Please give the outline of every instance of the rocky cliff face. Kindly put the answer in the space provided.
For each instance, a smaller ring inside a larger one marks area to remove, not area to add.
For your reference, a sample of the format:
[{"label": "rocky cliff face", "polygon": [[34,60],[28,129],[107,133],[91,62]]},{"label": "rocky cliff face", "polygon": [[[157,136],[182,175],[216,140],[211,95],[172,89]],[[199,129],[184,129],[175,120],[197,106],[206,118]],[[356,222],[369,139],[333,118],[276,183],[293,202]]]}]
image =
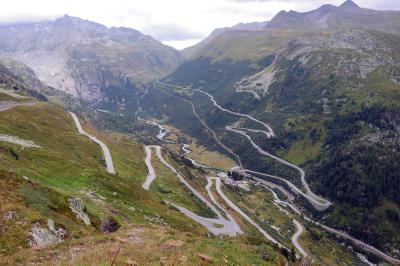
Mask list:
[{"label": "rocky cliff face", "polygon": [[96,103],[121,100],[116,97],[110,99],[110,94],[121,94],[116,90],[120,87],[126,87],[129,82],[129,88],[139,88],[152,79],[163,76],[171,72],[182,62],[183,58],[179,52],[172,48],[164,45],[149,36],[144,35],[135,30],[126,28],[108,28],[99,24],[73,17],[65,16],[54,21],[48,21],[37,23],[6,25],[0,27],[0,55],[18,60],[31,67],[43,82],[57,89],[62,90],[87,101]]},{"label": "rocky cliff face", "polygon": [[0,88],[6,87],[7,88],[13,88],[14,92],[18,92],[29,95],[43,101],[47,100],[46,96],[41,93],[51,90],[39,80],[33,71],[33,70],[28,67],[22,63],[8,58],[0,58]]}]

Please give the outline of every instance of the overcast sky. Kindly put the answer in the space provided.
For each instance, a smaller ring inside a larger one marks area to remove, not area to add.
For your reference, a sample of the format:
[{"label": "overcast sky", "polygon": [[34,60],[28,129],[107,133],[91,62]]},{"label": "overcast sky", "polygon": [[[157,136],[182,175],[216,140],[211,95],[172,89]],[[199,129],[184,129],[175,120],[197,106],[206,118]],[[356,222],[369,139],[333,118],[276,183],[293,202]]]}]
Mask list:
[{"label": "overcast sky", "polygon": [[[0,23],[5,23],[25,21],[38,21],[46,19],[52,19],[65,14],[91,20],[109,26],[124,26],[136,29],[150,35],[167,44],[179,49],[193,44],[205,37],[215,28],[230,26],[242,22],[265,21],[270,19],[281,10],[309,11],[327,3],[339,6],[344,0],[3,0],[0,10]],[[386,10],[400,10],[400,0],[354,0],[361,7]]]}]

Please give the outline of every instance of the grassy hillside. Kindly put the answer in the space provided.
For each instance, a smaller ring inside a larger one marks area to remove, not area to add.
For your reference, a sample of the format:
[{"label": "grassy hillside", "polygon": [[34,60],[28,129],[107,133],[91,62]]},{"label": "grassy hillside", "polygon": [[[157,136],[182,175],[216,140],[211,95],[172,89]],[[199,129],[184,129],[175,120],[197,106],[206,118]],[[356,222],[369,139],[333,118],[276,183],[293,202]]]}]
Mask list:
[{"label": "grassy hillside", "polygon": [[208,42],[206,46],[191,56],[190,61],[199,57],[210,57],[214,60],[219,61],[226,59],[239,60],[255,60],[263,58],[264,56],[273,52],[278,47],[297,36],[295,32],[284,30],[271,30],[255,31],[233,30],[222,33]]},{"label": "grassy hillside", "polygon": [[[124,265],[129,259],[141,264],[157,265],[162,261],[176,261],[179,265],[198,263],[237,264],[276,265],[286,261],[276,248],[265,243],[264,239],[257,233],[251,237],[245,236],[237,238],[214,238],[209,236],[204,228],[177,211],[163,204],[163,200],[173,201],[201,215],[211,215],[206,207],[195,198],[179,183],[174,175],[156,160],[152,160],[158,177],[153,183],[150,191],[142,190],[142,184],[148,171],[144,163],[144,147],[128,135],[100,132],[82,119],[83,127],[89,132],[105,142],[111,150],[117,174],[113,175],[107,173],[100,148],[86,137],[78,134],[69,114],[52,104],[37,102],[35,106],[27,107],[17,107],[0,113],[0,133],[32,141],[43,148],[25,148],[6,142],[0,142],[0,251],[1,265],[12,265],[22,262],[48,263],[52,264],[71,265],[94,263],[92,255],[96,257],[96,263],[108,264],[116,257],[116,265]],[[63,242],[38,251],[31,250],[27,240],[34,225],[47,226],[48,219],[52,219],[56,227],[65,229],[67,233]],[[163,155],[190,178],[190,182],[198,189],[204,188],[205,180],[197,173],[176,162],[169,152]],[[71,197],[80,198],[92,222],[90,226],[86,225],[71,211],[68,201]],[[103,233],[100,229],[102,222],[111,217],[122,226],[116,233],[111,234]],[[268,249],[268,256],[260,257],[260,244],[264,245],[263,251]],[[1,99],[18,99],[0,92]],[[4,218],[11,212],[13,213],[11,219]],[[123,251],[116,255],[121,246]]]}]

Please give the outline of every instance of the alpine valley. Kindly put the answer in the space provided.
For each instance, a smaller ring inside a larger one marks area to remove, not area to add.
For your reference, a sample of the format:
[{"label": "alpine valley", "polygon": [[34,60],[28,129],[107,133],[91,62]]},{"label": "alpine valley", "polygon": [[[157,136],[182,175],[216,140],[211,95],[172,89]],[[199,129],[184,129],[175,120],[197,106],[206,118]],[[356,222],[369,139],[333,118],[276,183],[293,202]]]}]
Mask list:
[{"label": "alpine valley", "polygon": [[400,265],[400,11],[386,11],[366,9],[349,0],[339,6],[325,5],[309,12],[281,11],[269,21],[239,24],[215,30],[198,44],[180,51],[134,29],[111,27],[68,15],[50,21],[0,24],[0,265]]}]

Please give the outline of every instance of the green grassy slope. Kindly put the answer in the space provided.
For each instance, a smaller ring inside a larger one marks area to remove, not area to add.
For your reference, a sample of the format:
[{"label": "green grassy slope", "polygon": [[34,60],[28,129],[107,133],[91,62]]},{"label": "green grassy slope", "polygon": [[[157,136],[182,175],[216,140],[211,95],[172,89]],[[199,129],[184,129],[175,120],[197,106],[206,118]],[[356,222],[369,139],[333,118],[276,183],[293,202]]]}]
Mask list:
[{"label": "green grassy slope", "polygon": [[[164,249],[164,243],[172,239],[179,239],[185,243],[183,248],[178,248],[180,256],[187,257],[183,263],[197,263],[201,260],[197,253],[206,254],[219,264],[228,264],[227,260],[242,264],[275,265],[285,260],[275,247],[269,246],[261,236],[230,238],[215,238],[208,236],[204,228],[174,209],[169,208],[161,201],[170,200],[182,205],[202,215],[210,215],[209,211],[198,201],[179,183],[171,172],[160,164],[157,160],[153,160],[158,177],[154,182],[150,191],[142,190],[142,184],[147,174],[147,169],[144,163],[144,150],[142,144],[123,134],[99,132],[83,119],[81,121],[85,130],[96,136],[107,144],[112,154],[117,175],[107,174],[101,151],[99,146],[78,133],[69,114],[55,105],[37,102],[34,107],[17,107],[0,113],[0,133],[14,136],[33,141],[43,148],[25,148],[5,142],[0,142],[0,252],[1,264],[8,265],[23,262],[40,262],[43,258],[52,263],[61,258],[56,255],[62,253],[61,265],[87,265],[87,257],[97,254],[96,262],[101,264],[110,262],[113,255],[105,251],[118,245],[118,239],[123,238],[133,230],[145,232],[139,237],[145,239],[145,248],[138,249],[124,242],[125,249],[130,253],[122,252],[117,259],[117,265],[122,265],[133,253],[137,261],[147,264],[159,261],[162,256],[175,256],[176,249]],[[38,222],[45,228],[48,219],[54,220],[56,227],[64,227],[68,233],[63,243],[48,248],[39,252],[30,250],[27,240],[33,224]],[[70,197],[80,197],[92,222],[92,226],[85,226],[71,211],[67,203]],[[200,173],[190,171],[173,158],[169,152],[163,156],[177,167],[198,190],[204,188],[205,181],[200,178]],[[110,216],[121,224],[121,228],[115,233],[109,236],[98,229],[102,221]],[[261,242],[268,250],[269,257],[262,258],[257,247]],[[10,211],[15,211],[15,217],[11,220],[5,220],[4,215]],[[79,256],[69,257],[76,247],[82,250]],[[11,97],[0,93],[2,99]],[[242,253],[237,250],[247,251]]]}]

